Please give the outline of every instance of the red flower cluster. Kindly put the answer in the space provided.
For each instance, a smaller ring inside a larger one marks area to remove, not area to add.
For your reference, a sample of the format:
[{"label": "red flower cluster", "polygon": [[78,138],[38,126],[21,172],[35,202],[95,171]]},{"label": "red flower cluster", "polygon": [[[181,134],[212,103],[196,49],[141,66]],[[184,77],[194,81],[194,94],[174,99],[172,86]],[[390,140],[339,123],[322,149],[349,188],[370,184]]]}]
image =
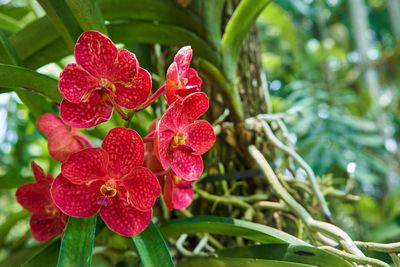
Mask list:
[{"label": "red flower cluster", "polygon": [[[59,90],[64,97],[60,106],[61,119],[53,114],[45,114],[38,119],[37,126],[42,133],[48,137],[48,148],[50,155],[61,163],[61,172],[54,180],[50,175],[44,176],[43,171],[32,162],[36,183],[23,185],[17,191],[18,202],[32,212],[31,227],[33,235],[38,241],[46,241],[63,231],[67,216],[82,217],[91,217],[99,212],[100,216],[110,229],[122,235],[130,236],[138,234],[144,230],[152,219],[152,208],[162,189],[164,200],[168,208],[183,209],[192,203],[193,193],[192,181],[198,179],[203,171],[202,155],[211,148],[215,141],[213,128],[209,122],[197,119],[208,110],[209,105],[207,96],[200,92],[202,81],[195,70],[189,67],[192,51],[189,46],[181,48],[168,69],[166,82],[149,98],[151,86],[151,78],[148,72],[140,67],[135,55],[126,50],[118,50],[108,37],[96,31],[88,31],[81,35],[75,47],[76,64],[68,64],[60,75]],[[87,137],[72,127],[87,128],[95,126],[110,119],[114,107],[123,118],[127,118],[122,108],[139,111],[150,105],[164,90],[169,107],[160,119],[156,119],[150,128],[148,136],[142,139],[136,131],[121,127],[114,128],[106,135],[100,148],[94,148]]]}]

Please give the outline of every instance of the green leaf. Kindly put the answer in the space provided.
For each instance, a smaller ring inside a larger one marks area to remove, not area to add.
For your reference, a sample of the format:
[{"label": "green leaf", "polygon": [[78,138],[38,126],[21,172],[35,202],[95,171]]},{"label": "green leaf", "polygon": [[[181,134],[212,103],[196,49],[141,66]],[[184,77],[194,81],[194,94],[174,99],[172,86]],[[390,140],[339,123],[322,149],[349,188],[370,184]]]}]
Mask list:
[{"label": "green leaf", "polygon": [[107,35],[107,30],[105,26],[103,16],[101,11],[97,0],[87,0],[83,1],[79,0],[65,0],[68,6],[84,31],[92,30],[96,30],[101,32]]},{"label": "green leaf", "polygon": [[0,227],[0,247],[3,247],[3,244],[7,235],[11,228],[13,228],[17,222],[29,216],[30,214],[27,210],[23,209],[23,210],[11,214],[7,216],[7,219],[2,224]]},{"label": "green leaf", "polygon": [[58,260],[57,267],[75,266],[78,267],[90,266],[91,262],[93,245],[95,234],[97,215],[87,218],[81,218],[69,217],[65,232],[63,237]]},{"label": "green leaf", "polygon": [[74,16],[65,1],[66,0],[37,0],[46,12],[53,23],[55,27],[63,38],[69,48],[70,48],[72,52],[76,41],[82,32],[82,30],[79,24],[76,20]]},{"label": "green leaf", "polygon": [[164,266],[162,267],[174,266],[173,262],[169,253],[169,251],[162,236],[152,221],[148,226],[143,232],[138,235],[131,237],[136,247],[141,260],[142,266],[147,267],[151,267]]},{"label": "green leaf", "polygon": [[222,217],[204,216],[193,217],[173,220],[162,225],[159,229],[165,239],[176,237],[183,234],[208,233],[242,237],[251,240],[257,241],[264,244],[273,243],[287,243],[307,246],[308,244],[301,240],[284,232],[278,230],[267,226],[246,221]]},{"label": "green leaf", "polygon": [[221,29],[222,17],[225,0],[221,0],[217,1],[213,0],[201,0],[202,8],[202,13],[205,35],[206,39],[219,51],[221,47]]},{"label": "green leaf", "polygon": [[[174,1],[156,0],[143,0],[139,1],[125,0],[100,0],[99,4],[104,16],[104,18],[112,22],[114,20],[122,20],[155,21],[162,24],[169,24],[183,27],[199,35],[203,32],[202,26],[201,28],[202,23],[199,17],[189,10],[184,8]],[[219,3],[224,1],[215,1]]]},{"label": "green leaf", "polygon": [[0,13],[0,28],[10,32],[14,32],[18,31],[23,28],[23,23],[11,17],[6,15],[7,14]]},{"label": "green leaf", "polygon": [[50,244],[35,255],[22,265],[21,267],[38,267],[36,266],[45,267],[53,267],[57,264],[57,260],[59,255],[60,243],[61,243],[59,238],[53,240]]},{"label": "green leaf", "polygon": [[[62,99],[62,97],[58,90],[58,81],[50,77],[36,72],[25,68],[9,65],[4,64],[0,64],[0,87],[11,88],[18,88],[33,92],[42,94],[42,95],[46,96],[55,102],[60,102]],[[18,79],[15,78],[18,77]]]},{"label": "green leaf", "polygon": [[71,54],[70,50],[67,46],[62,38],[60,38],[38,51],[24,61],[25,66],[32,69],[36,69],[51,62],[54,62],[61,59],[66,56]]},{"label": "green leaf", "polygon": [[26,183],[34,182],[34,181],[33,177],[24,177],[22,176],[18,173],[13,172],[9,172],[9,173],[0,176],[0,189],[11,189],[16,188]]},{"label": "green leaf", "polygon": [[171,25],[161,24],[157,24],[146,22],[121,22],[108,25],[107,27],[110,33],[111,39],[115,42],[119,42],[127,44],[149,43],[150,44],[158,43],[162,45],[178,45],[180,46],[191,45],[194,51],[195,56],[199,56],[205,58],[217,66],[219,62],[219,56],[204,40],[194,33],[183,28]]},{"label": "green leaf", "polygon": [[233,81],[236,75],[237,65],[243,43],[248,33],[255,23],[258,16],[261,12],[272,0],[242,0],[227,23],[222,39],[222,62],[225,75]]},{"label": "green leaf", "polygon": [[203,267],[207,266],[220,267],[276,267],[305,267],[318,266],[316,265],[310,265],[283,261],[267,260],[244,258],[202,258],[199,257],[195,258],[191,258],[178,266],[183,267]]},{"label": "green leaf", "polygon": [[319,266],[330,267],[342,266],[345,267],[352,267],[350,263],[338,256],[323,250],[310,246],[283,244],[268,244],[266,245],[257,245],[238,247],[233,247],[220,250],[216,252],[220,257],[243,258],[253,258],[286,261],[307,264],[313,264],[318,263]]}]

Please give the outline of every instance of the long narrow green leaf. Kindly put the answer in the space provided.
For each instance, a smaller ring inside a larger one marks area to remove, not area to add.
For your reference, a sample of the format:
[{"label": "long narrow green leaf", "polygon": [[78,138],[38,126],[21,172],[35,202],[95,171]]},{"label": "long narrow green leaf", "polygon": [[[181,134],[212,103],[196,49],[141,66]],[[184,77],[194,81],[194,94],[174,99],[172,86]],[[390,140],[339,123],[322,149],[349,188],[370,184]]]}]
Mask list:
[{"label": "long narrow green leaf", "polygon": [[96,30],[101,32],[107,35],[107,30],[104,23],[104,19],[97,0],[87,0],[83,1],[79,0],[65,0],[68,6],[84,31],[91,30]]},{"label": "long narrow green leaf", "polygon": [[43,17],[38,19],[21,30],[10,36],[10,41],[15,48],[19,57],[23,60],[34,54],[41,49],[45,47],[59,38],[60,38],[60,35],[48,16]]},{"label": "long narrow green leaf", "polygon": [[199,258],[192,258],[186,261],[179,265],[181,267],[203,267],[207,266],[230,267],[314,267],[318,265],[312,265],[296,263],[284,261],[268,260],[255,259],[245,258],[216,258],[206,257],[202,258],[198,257]]},{"label": "long narrow green leaf", "polygon": [[58,81],[50,77],[36,72],[25,68],[9,65],[4,64],[0,64],[0,87],[11,88],[19,88],[41,94],[48,97],[55,102],[61,102],[62,97],[58,90]]},{"label": "long narrow green leaf", "polygon": [[83,32],[79,24],[72,13],[65,1],[66,0],[37,0],[46,12],[56,28],[61,35],[65,41],[67,45],[72,51],[75,45],[75,43],[79,36]]},{"label": "long narrow green leaf", "polygon": [[222,217],[204,216],[195,216],[197,217],[186,218],[174,220],[166,223],[159,228],[161,233],[165,239],[176,237],[182,234],[206,233],[227,235],[232,236],[237,236],[260,242],[264,244],[273,243],[280,243],[284,244],[287,243],[307,246],[308,244],[301,240],[284,232],[278,230],[267,226],[246,221]]},{"label": "long narrow green leaf", "polygon": [[97,215],[87,218],[81,218],[69,217],[65,232],[63,237],[58,260],[57,267],[70,267],[68,266],[81,267],[90,266],[91,262],[93,245],[95,234]]},{"label": "long narrow green leaf", "polygon": [[2,13],[0,13],[0,28],[10,32],[14,32],[18,31],[23,28],[23,23],[22,23],[15,19]]},{"label": "long narrow green leaf", "polygon": [[53,267],[57,264],[57,260],[59,255],[60,243],[61,243],[59,238],[58,238],[52,242],[38,253],[31,258],[20,267]]},{"label": "long narrow green leaf", "polygon": [[217,0],[219,1],[211,0],[203,0],[202,3],[203,7],[202,8],[202,14],[205,33],[205,36],[210,43],[219,51],[221,48],[221,37],[222,39],[221,32],[222,16],[225,0]]},{"label": "long narrow green leaf", "polygon": [[132,239],[138,251],[141,260],[142,266],[147,267],[156,267],[161,266],[165,267],[174,266],[173,262],[169,253],[169,251],[162,236],[152,221],[147,228],[140,234],[132,237]]},{"label": "long narrow green leaf", "polygon": [[36,69],[51,62],[53,62],[59,60],[68,55],[72,54],[72,52],[67,46],[63,39],[61,37],[47,46],[38,51],[28,58],[23,62],[25,66],[32,69]]},{"label": "long narrow green leaf", "polygon": [[[125,0],[100,0],[99,4],[104,16],[104,18],[112,22],[114,20],[122,20],[155,21],[162,24],[169,24],[179,26],[187,29],[199,35],[203,33],[202,23],[199,17],[189,10],[184,8],[174,1],[158,0],[143,0],[139,1]],[[215,2],[224,2],[219,0]]]},{"label": "long narrow green leaf", "polygon": [[181,27],[171,25],[148,23],[150,22],[128,22],[126,23],[122,22],[108,25],[108,29],[111,37],[114,42],[120,42],[128,44],[147,43],[153,44],[158,43],[164,45],[178,45],[180,46],[191,45],[196,56],[200,56],[207,59],[215,65],[218,66],[220,61],[218,53],[214,50],[202,39],[196,34]]},{"label": "long narrow green leaf", "polygon": [[33,177],[22,177],[20,174],[12,172],[10,172],[8,173],[0,176],[0,189],[2,190],[7,189],[11,189],[16,188],[26,183],[34,182],[34,181]]},{"label": "long narrow green leaf", "polygon": [[226,76],[233,80],[236,74],[237,65],[243,43],[248,33],[253,26],[258,16],[261,12],[272,0],[242,0],[234,12],[232,16],[228,22],[224,33],[222,39],[222,51],[223,69]]}]

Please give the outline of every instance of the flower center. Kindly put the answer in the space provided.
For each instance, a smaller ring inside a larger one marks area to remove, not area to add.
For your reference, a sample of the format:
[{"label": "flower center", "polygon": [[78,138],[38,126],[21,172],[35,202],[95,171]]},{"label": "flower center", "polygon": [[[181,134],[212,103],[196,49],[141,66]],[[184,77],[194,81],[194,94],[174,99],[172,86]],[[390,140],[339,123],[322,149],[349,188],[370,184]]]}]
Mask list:
[{"label": "flower center", "polygon": [[175,135],[172,141],[171,146],[174,147],[178,145],[185,145],[185,142],[186,136],[182,136],[178,135],[176,137]]},{"label": "flower center", "polygon": [[112,185],[108,184],[105,184],[100,187],[100,191],[102,195],[107,197],[110,198],[114,197],[117,193],[117,189]]},{"label": "flower center", "polygon": [[53,204],[49,204],[51,205],[47,205],[45,208],[45,211],[48,216],[52,218],[53,218],[57,217],[57,213],[58,213],[56,208],[55,208]]},{"label": "flower center", "polygon": [[105,89],[107,91],[112,91],[110,92],[114,93],[116,92],[116,88],[115,85],[108,80],[104,78],[101,78],[99,82],[100,89]]},{"label": "flower center", "polygon": [[176,184],[181,183],[179,182],[183,179],[180,177],[175,175],[174,177],[173,175],[173,180],[174,184]]}]

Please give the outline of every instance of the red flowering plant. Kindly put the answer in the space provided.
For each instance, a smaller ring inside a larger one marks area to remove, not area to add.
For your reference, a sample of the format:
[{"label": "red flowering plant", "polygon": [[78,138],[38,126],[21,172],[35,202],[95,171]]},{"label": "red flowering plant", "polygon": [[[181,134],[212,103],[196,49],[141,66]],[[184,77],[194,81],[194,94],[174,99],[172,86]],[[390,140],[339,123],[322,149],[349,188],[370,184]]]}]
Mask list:
[{"label": "red flowering plant", "polygon": [[156,199],[160,194],[160,187],[156,178],[152,172],[146,168],[142,167],[144,159],[144,145],[140,136],[134,130],[118,127],[111,130],[104,139],[101,148],[88,148],[72,154],[61,166],[61,173],[55,180],[51,190],[52,196],[56,204],[62,211],[70,216],[79,217],[90,217],[100,211],[100,216],[110,229],[122,235],[130,236],[138,234],[145,229],[152,219],[152,207]]},{"label": "red flowering plant", "polygon": [[50,188],[54,179],[51,174],[45,175],[44,170],[33,161],[31,165],[36,183],[28,183],[20,186],[16,192],[17,201],[26,209],[32,213],[30,220],[30,226],[33,238],[39,242],[45,242],[64,232],[64,230],[68,219],[68,216],[62,213],[53,202],[50,193]]},{"label": "red flowering plant", "polygon": [[60,110],[61,117],[65,122],[73,127],[80,128],[89,128],[99,124],[110,119],[114,107],[123,118],[128,119],[120,107],[128,109],[133,109],[144,103],[150,94],[151,86],[151,75],[144,69],[139,67],[139,64],[134,54],[124,49],[119,51],[110,39],[106,36],[96,31],[87,31],[80,36],[75,47],[75,52],[76,64],[68,64],[60,75],[59,82],[59,89],[64,98],[61,103]]}]

